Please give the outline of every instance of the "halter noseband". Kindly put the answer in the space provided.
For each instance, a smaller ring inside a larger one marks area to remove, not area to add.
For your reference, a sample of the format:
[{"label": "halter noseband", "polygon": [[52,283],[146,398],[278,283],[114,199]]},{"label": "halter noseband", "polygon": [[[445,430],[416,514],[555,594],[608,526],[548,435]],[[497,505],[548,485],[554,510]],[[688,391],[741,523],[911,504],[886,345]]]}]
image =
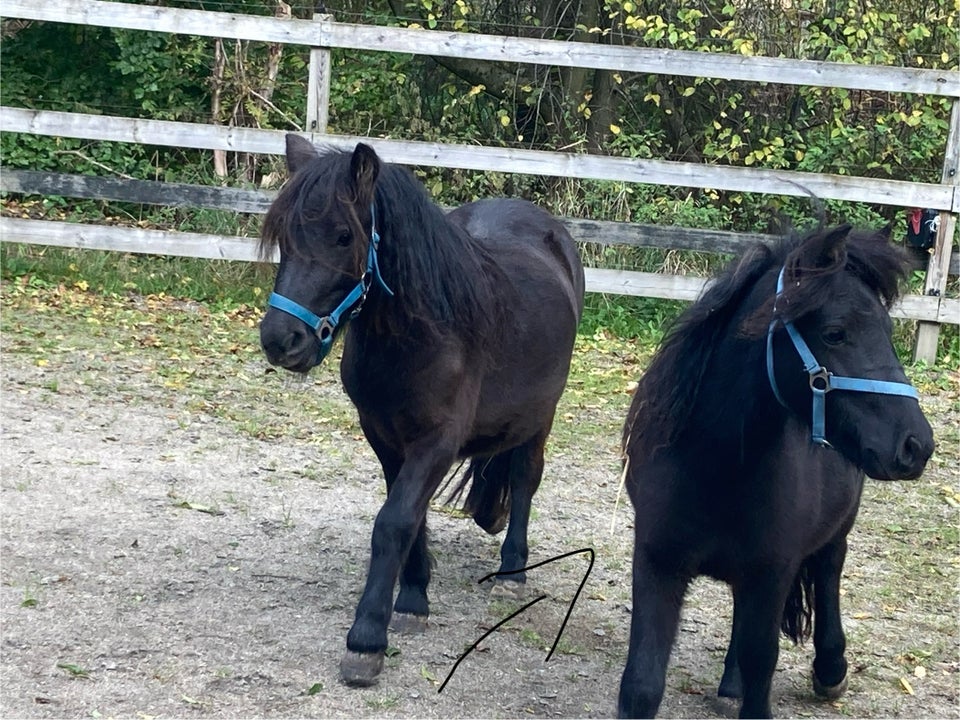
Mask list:
[{"label": "halter noseband", "polygon": [[[782,323],[804,364],[804,368],[809,376],[809,382],[812,394],[812,441],[821,445],[830,445],[825,436],[825,395],[832,390],[842,390],[904,396],[919,400],[919,393],[911,384],[905,383],[839,376],[834,375],[819,363],[792,322],[782,321],[775,316],[769,326],[766,344],[766,364],[769,381],[774,394],[782,406],[788,407],[779,390],[775,377],[773,351],[773,337],[778,321]],[[783,293],[783,267],[778,276],[776,295],[778,299]]]},{"label": "halter noseband", "polygon": [[385,292],[392,296],[393,292],[385,282],[380,272],[377,253],[380,237],[376,229],[375,208],[371,203],[371,236],[368,248],[366,269],[357,284],[337,307],[326,316],[320,317],[302,305],[273,291],[268,300],[268,305],[296,317],[308,325],[314,332],[320,343],[317,363],[321,362],[327,355],[332,347],[336,330],[344,314],[349,312],[346,317],[347,321],[357,317],[364,303],[369,289],[375,279]]}]

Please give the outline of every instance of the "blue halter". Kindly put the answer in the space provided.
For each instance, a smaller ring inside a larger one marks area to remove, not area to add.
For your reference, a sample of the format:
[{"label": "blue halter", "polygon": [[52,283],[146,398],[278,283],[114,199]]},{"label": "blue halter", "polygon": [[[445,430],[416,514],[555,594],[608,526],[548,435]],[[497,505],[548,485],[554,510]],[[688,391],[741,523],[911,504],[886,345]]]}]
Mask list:
[{"label": "blue halter", "polygon": [[[825,436],[825,395],[832,390],[842,390],[904,396],[919,400],[919,393],[910,384],[905,383],[836,376],[820,365],[792,322],[782,322],[809,375],[809,382],[813,398],[812,403],[812,441],[821,445],[830,445]],[[782,406],[788,407],[780,392],[775,378],[773,354],[773,338],[777,323],[782,321],[775,317],[769,326],[766,343],[766,364],[769,381],[774,394]],[[778,277],[776,293],[777,299],[782,295],[784,270],[782,268]]]},{"label": "blue halter", "polygon": [[269,296],[268,305],[292,315],[307,324],[315,333],[320,343],[317,365],[329,354],[332,347],[336,331],[345,313],[350,312],[346,316],[346,322],[358,316],[374,278],[386,293],[392,296],[393,292],[386,284],[380,272],[377,253],[380,237],[376,229],[375,208],[371,203],[371,237],[368,249],[366,268],[359,282],[336,308],[326,316],[320,317],[302,305],[275,292]]}]

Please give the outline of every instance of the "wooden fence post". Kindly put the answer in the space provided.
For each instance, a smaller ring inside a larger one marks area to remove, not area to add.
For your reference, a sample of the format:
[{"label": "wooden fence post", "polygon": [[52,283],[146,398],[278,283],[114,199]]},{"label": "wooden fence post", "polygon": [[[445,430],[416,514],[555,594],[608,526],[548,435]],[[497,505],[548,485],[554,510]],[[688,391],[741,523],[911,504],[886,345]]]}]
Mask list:
[{"label": "wooden fence post", "polygon": [[[939,216],[939,225],[934,247],[928,263],[924,291],[924,295],[942,297],[945,293],[948,277],[951,254],[957,226],[957,206],[953,207],[954,212],[940,211]],[[953,99],[950,124],[946,147],[941,183],[953,185],[957,196],[956,188],[960,185],[960,100]],[[940,328],[939,323],[919,321],[914,352],[914,361],[936,362]]]},{"label": "wooden fence post", "polygon": [[[309,61],[306,119],[305,129],[311,133],[326,133],[329,117],[329,107],[331,72],[331,51],[327,48],[315,47],[311,49]],[[319,24],[334,19],[331,14],[326,13],[322,3],[318,3],[317,7],[312,19]]]}]

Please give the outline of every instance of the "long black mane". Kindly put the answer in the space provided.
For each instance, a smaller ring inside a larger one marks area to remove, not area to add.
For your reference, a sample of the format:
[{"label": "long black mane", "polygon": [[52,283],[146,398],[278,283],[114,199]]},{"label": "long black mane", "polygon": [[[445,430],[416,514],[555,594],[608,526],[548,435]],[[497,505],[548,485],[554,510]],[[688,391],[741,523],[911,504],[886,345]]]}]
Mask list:
[{"label": "long black mane", "polygon": [[[889,309],[899,297],[899,286],[906,273],[903,253],[890,243],[887,231],[858,231],[842,225],[838,228],[820,228],[804,236],[791,235],[773,247],[756,244],[727,266],[707,287],[700,298],[681,315],[666,335],[657,353],[639,383],[625,424],[623,444],[639,443],[649,452],[672,443],[688,424],[711,358],[724,338],[750,339],[761,343],[775,311],[782,320],[791,321],[816,310],[832,298],[831,284],[839,278],[857,278],[873,290]],[[778,272],[782,266],[784,270],[784,293],[776,304],[773,289],[763,299],[749,300],[757,281],[769,273]],[[736,327],[730,327],[734,317],[740,315],[745,302],[751,302],[757,307],[747,309],[747,317]],[[742,372],[762,372],[761,367],[745,367]]]},{"label": "long black mane", "polygon": [[[429,333],[440,336],[453,332],[475,349],[495,340],[503,309],[503,276],[490,251],[457,226],[449,222],[441,209],[434,204],[420,182],[407,169],[382,162],[375,190],[376,227],[380,235],[379,261],[382,277],[395,296],[388,299],[374,282],[369,303],[380,302],[376,312],[364,312],[379,329],[396,337]],[[291,177],[270,208],[263,224],[259,249],[261,257],[270,257],[276,247],[289,253],[307,252],[310,239],[295,231],[303,217],[327,213],[338,202],[352,218],[356,237],[369,238],[370,227],[361,225],[359,217],[366,216],[365,208],[358,207],[350,189],[350,151],[328,149]],[[366,260],[367,242],[356,243],[357,268]],[[324,207],[310,206],[322,195]]]}]

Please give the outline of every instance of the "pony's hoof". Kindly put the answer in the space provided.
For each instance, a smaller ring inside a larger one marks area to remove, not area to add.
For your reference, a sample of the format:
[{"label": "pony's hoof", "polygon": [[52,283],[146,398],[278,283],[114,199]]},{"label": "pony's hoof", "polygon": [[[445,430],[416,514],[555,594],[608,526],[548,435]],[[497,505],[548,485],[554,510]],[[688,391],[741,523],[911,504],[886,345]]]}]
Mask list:
[{"label": "pony's hoof", "polygon": [[425,632],[428,626],[428,616],[417,615],[410,613],[406,613],[394,612],[391,619],[390,628],[395,631],[406,634],[419,634]]},{"label": "pony's hoof", "polygon": [[493,584],[490,591],[490,599],[506,599],[515,600],[523,597],[526,584],[511,580],[503,579],[497,579]]},{"label": "pony's hoof", "polygon": [[374,685],[384,666],[384,656],[382,652],[368,653],[360,653],[347,650],[341,660],[340,667],[341,680],[348,685],[362,687]]},{"label": "pony's hoof", "polygon": [[845,675],[843,679],[838,683],[832,686],[824,686],[818,679],[815,673],[812,673],[812,682],[814,693],[819,697],[826,700],[835,700],[841,697],[848,687],[848,677]]}]

